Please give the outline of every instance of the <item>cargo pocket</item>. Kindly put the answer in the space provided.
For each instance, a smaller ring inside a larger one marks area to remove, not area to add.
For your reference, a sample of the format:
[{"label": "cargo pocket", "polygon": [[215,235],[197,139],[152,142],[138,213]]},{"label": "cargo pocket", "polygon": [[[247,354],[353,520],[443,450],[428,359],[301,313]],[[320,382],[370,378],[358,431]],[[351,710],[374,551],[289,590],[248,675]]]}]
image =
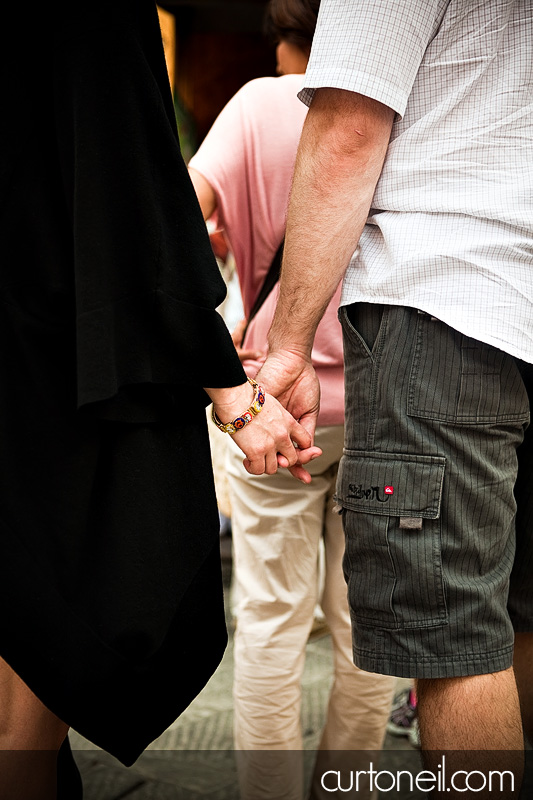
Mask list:
[{"label": "cargo pocket", "polygon": [[448,621],[442,570],[440,531],[440,510],[446,458],[437,456],[422,456],[366,451],[347,450],[341,459],[336,498],[344,517],[346,548],[344,566],[351,609],[358,623],[391,629],[423,628],[445,625]]},{"label": "cargo pocket", "polygon": [[453,329],[424,313],[418,312],[416,341],[409,381],[408,415],[458,425],[471,425],[527,422],[529,418],[529,403],[526,391],[515,360],[512,356],[490,345],[475,340]]}]

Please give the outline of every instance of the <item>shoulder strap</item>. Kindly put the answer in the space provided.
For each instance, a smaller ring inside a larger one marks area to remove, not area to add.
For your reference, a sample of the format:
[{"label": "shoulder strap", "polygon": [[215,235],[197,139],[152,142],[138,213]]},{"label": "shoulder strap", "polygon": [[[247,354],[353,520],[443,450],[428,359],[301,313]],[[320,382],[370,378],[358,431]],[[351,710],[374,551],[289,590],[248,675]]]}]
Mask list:
[{"label": "shoulder strap", "polygon": [[250,312],[242,340],[243,342],[250,323],[256,315],[279,279],[280,275],[284,244],[284,238],[280,244],[274,256],[268,271]]}]

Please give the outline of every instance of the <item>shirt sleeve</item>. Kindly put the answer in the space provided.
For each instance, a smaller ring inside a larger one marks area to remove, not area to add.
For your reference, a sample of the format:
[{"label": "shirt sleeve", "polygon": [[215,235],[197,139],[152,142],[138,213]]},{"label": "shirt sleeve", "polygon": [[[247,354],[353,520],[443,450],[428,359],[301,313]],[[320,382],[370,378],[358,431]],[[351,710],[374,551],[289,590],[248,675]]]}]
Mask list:
[{"label": "shirt sleeve", "polygon": [[114,400],[119,415],[132,413],[133,394],[146,411],[150,397],[168,397],[170,387],[206,400],[201,388],[239,385],[246,379],[225,324],[216,309],[225,296],[225,287],[213,255],[197,200],[180,152],[156,14],[148,4],[121,2],[108,4],[75,4],[61,19],[56,51],[55,94],[58,151],[71,223],[77,320],[78,406]]},{"label": "shirt sleeve", "polygon": [[436,32],[447,2],[436,0],[374,0],[367,2],[347,0],[322,0],[310,58],[300,98],[305,104],[310,105],[315,89],[323,87],[337,88],[359,93],[385,104],[403,117],[409,96],[426,49]]}]

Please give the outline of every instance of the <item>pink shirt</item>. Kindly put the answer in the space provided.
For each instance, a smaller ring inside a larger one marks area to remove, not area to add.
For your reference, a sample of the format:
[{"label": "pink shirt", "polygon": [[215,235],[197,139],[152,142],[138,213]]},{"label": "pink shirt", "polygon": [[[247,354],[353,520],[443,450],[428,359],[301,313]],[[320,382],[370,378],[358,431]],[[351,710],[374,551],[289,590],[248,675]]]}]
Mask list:
[{"label": "pink shirt", "polygon": [[[298,143],[307,109],[296,97],[303,78],[299,75],[287,75],[282,77],[256,79],[243,86],[221,112],[201,146],[188,164],[204,176],[215,191],[219,226],[223,227],[235,259],[243,298],[244,311],[248,314],[285,232],[287,205]],[[321,407],[318,421],[320,425],[342,424],[344,417],[343,357],[341,329],[337,317],[340,294],[339,288],[318,327],[312,357],[321,385]],[[264,352],[277,298],[277,287],[267,299],[250,325],[246,337],[246,347]],[[255,375],[263,361],[248,361],[243,364],[248,375]]]}]

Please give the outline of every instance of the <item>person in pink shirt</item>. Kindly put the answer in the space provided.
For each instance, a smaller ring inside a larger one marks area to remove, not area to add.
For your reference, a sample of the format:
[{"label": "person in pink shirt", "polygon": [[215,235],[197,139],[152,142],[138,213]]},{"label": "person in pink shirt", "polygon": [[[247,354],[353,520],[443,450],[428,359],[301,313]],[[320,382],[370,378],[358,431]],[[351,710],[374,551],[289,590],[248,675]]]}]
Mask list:
[{"label": "person in pink shirt", "polygon": [[[303,486],[283,470],[273,475],[252,476],[243,469],[241,452],[231,443],[227,466],[232,505],[232,524],[237,605],[236,614],[234,695],[235,747],[239,752],[239,778],[242,800],[301,800],[304,791],[301,763],[302,737],[300,726],[301,676],[317,598],[319,544],[325,540],[325,582],[320,600],[332,637],[334,656],[334,678],[310,796],[320,797],[319,782],[330,751],[379,750],[383,744],[395,679],[359,671],[353,664],[350,619],[342,570],[344,538],[340,516],[332,511],[338,464],[343,450],[343,354],[337,295],[331,302],[319,326],[312,357],[321,383],[321,406],[315,441],[324,454],[307,466],[313,481]],[[310,49],[319,4],[317,0],[272,0],[268,8],[268,22],[277,43],[279,77],[258,78],[243,86],[222,111],[188,167],[205,219],[215,214],[235,257],[245,315],[249,314],[285,232],[285,218],[296,152],[307,109],[297,98]],[[246,373],[253,378],[266,358],[267,336],[279,292],[274,288],[250,324],[243,343],[235,333]],[[291,751],[274,754],[263,751]]]}]

